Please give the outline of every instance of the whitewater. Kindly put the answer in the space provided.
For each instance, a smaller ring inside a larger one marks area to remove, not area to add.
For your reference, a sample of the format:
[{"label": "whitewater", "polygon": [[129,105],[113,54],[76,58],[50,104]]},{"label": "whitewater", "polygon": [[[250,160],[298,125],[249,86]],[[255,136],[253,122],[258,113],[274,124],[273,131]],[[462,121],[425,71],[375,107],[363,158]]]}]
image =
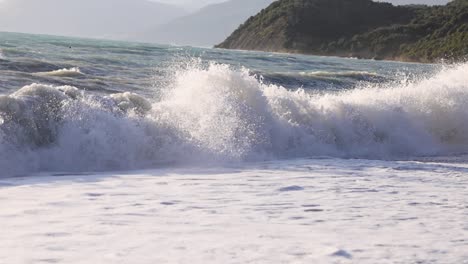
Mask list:
[{"label": "whitewater", "polygon": [[430,65],[253,52],[244,52],[6,33],[1,33],[0,74],[0,223],[4,231],[0,233],[0,263],[440,263],[468,263],[468,63]]}]

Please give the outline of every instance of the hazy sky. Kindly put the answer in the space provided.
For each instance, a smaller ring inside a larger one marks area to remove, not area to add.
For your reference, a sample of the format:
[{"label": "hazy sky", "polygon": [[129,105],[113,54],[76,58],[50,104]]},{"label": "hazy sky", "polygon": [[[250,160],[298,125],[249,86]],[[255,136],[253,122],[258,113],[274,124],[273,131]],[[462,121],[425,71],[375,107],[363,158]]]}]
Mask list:
[{"label": "hazy sky", "polygon": [[197,9],[210,4],[222,2],[227,1],[225,0],[149,0],[151,1],[164,3],[182,6],[183,7],[189,10]]},{"label": "hazy sky", "polygon": [[[214,3],[218,2],[222,2],[225,0],[161,0],[158,2],[162,2],[170,4],[175,4],[180,5],[187,4],[191,5],[196,4],[200,5]],[[159,1],[157,0],[151,0],[154,1]]]}]

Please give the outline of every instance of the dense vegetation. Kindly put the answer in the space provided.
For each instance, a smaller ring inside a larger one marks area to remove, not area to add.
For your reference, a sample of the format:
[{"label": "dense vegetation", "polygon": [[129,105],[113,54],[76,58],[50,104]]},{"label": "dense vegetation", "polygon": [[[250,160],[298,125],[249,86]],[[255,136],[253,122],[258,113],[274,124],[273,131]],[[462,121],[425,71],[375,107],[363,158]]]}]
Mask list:
[{"label": "dense vegetation", "polygon": [[429,62],[441,59],[454,60],[464,60],[468,55],[468,0],[455,0],[444,6],[396,6],[386,3],[377,3],[370,0],[279,0],[249,19],[242,25],[224,42],[217,46],[223,48],[248,49],[259,50],[345,56],[382,59],[392,59]]}]

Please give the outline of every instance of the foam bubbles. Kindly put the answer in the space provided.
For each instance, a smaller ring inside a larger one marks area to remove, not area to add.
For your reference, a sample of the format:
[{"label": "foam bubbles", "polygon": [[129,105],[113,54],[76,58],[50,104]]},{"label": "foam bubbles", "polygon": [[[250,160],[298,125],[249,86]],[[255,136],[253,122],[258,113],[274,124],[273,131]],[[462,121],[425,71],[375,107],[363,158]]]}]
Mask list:
[{"label": "foam bubbles", "polygon": [[265,84],[246,69],[236,70],[226,65],[211,63],[207,67],[195,62],[186,68],[175,71],[172,82],[163,91],[159,99],[151,99],[129,92],[110,95],[101,95],[85,92],[70,86],[57,87],[37,84],[27,86],[8,96],[0,96],[0,164],[2,176],[39,171],[88,171],[134,169],[192,163],[205,164],[300,157],[327,156],[354,158],[407,158],[420,156],[453,155],[468,152],[468,75],[468,64],[448,67],[432,77],[415,82],[402,84],[393,83],[362,87],[339,93],[320,94],[302,90],[291,91],[279,86]]}]

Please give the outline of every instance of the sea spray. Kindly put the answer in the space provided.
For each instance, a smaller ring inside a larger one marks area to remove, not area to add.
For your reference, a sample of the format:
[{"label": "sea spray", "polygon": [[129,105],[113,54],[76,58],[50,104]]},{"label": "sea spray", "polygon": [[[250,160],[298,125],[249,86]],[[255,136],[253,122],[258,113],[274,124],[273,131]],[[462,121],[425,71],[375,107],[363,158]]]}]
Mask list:
[{"label": "sea spray", "polygon": [[468,64],[447,67],[431,77],[403,84],[391,83],[361,86],[349,91],[321,94],[299,89],[292,91],[277,85],[264,83],[246,69],[237,70],[223,64],[210,63],[206,65],[194,62],[183,69],[175,70],[172,80],[157,99],[152,100],[133,93],[102,95],[79,90],[75,87],[34,84],[23,88],[10,95],[0,97],[0,174],[4,176],[41,171],[88,171],[138,169],[160,166],[191,164],[201,165],[299,157],[328,156],[350,158],[403,159],[416,156],[455,155],[468,152],[468,75]]}]

